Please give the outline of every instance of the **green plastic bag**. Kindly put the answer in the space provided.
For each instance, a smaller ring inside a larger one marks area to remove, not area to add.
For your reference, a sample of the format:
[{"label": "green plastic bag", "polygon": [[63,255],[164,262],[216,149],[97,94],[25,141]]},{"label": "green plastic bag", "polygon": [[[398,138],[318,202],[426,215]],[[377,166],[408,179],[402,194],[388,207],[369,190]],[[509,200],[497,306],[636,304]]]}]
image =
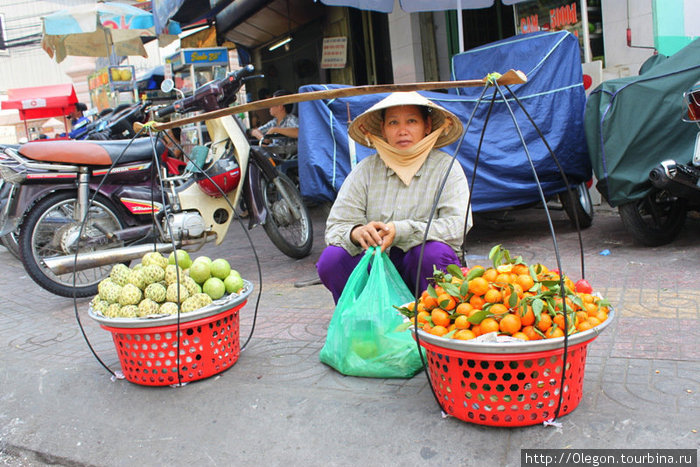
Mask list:
[{"label": "green plastic bag", "polygon": [[337,305],[330,323],[325,344],[320,353],[320,360],[345,375],[384,378],[409,378],[415,375],[422,367],[421,359],[410,331],[396,331],[397,326],[401,325],[404,319],[392,305],[398,306],[414,300],[413,296],[385,252],[380,254],[380,248],[374,247],[368,250],[350,276]]}]

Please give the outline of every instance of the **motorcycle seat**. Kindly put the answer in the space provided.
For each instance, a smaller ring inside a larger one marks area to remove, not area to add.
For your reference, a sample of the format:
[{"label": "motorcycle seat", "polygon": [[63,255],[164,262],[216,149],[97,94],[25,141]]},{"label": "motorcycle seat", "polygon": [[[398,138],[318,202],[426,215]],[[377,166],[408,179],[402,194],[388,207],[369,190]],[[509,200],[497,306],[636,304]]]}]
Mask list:
[{"label": "motorcycle seat", "polygon": [[[20,147],[19,152],[23,156],[36,161],[64,163],[70,164],[100,166],[111,165],[118,160],[119,164],[149,160],[154,156],[150,137],[145,137],[132,140],[83,140],[43,141],[26,143]],[[156,148],[158,156],[167,148],[159,138]]]}]

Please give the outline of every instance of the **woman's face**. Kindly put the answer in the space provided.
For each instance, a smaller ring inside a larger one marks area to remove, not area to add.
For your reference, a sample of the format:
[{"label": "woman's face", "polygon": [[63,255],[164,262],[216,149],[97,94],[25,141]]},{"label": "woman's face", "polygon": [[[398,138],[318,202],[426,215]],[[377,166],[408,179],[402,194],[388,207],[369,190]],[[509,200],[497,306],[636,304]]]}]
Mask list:
[{"label": "woman's face", "polygon": [[412,105],[389,107],[385,112],[384,120],[382,126],[382,133],[387,142],[392,146],[398,149],[408,149],[417,143],[430,133],[432,124],[430,117],[424,118],[419,106]]}]

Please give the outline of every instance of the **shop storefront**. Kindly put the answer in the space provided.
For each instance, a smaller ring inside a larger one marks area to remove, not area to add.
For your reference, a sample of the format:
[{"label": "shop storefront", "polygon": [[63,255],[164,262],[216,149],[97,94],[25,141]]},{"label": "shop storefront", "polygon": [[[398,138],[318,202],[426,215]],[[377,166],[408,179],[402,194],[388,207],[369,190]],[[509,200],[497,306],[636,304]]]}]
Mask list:
[{"label": "shop storefront", "polygon": [[8,89],[8,99],[1,103],[2,109],[17,109],[23,125],[17,128],[17,139],[26,138],[30,140],[47,137],[44,125],[48,119],[55,117],[63,122],[65,133],[70,132],[70,115],[75,109],[75,105],[78,101],[72,84],[61,84],[58,85]]},{"label": "shop storefront", "polygon": [[[577,1],[567,0],[541,0],[537,2],[525,2],[513,5],[517,34],[522,34],[544,30],[566,30],[574,34],[580,41],[582,62],[587,62],[598,59],[602,59],[604,53],[602,27],[602,18],[600,0]],[[588,42],[590,48],[586,51],[585,43]]]},{"label": "shop storefront", "polygon": [[132,104],[137,100],[134,67],[129,65],[124,66],[110,66],[102,68],[88,76],[88,86],[92,107],[96,108],[100,111],[110,108],[114,108],[122,104]]}]

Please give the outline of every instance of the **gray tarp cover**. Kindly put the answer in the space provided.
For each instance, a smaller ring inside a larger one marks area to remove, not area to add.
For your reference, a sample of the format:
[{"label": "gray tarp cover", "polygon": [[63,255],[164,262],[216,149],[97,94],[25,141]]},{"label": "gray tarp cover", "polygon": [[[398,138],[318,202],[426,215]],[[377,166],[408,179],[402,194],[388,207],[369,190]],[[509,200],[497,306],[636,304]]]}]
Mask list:
[{"label": "gray tarp cover", "polygon": [[594,172],[599,181],[597,188],[611,205],[615,206],[644,197],[651,187],[648,177],[650,170],[663,160],[670,159],[689,164],[692,157],[698,127],[694,124],[681,121],[685,110],[682,97],[683,93],[700,80],[700,38],[670,57],[654,57],[644,65],[642,75],[605,81],[591,93],[587,101],[584,122],[587,143]]}]

